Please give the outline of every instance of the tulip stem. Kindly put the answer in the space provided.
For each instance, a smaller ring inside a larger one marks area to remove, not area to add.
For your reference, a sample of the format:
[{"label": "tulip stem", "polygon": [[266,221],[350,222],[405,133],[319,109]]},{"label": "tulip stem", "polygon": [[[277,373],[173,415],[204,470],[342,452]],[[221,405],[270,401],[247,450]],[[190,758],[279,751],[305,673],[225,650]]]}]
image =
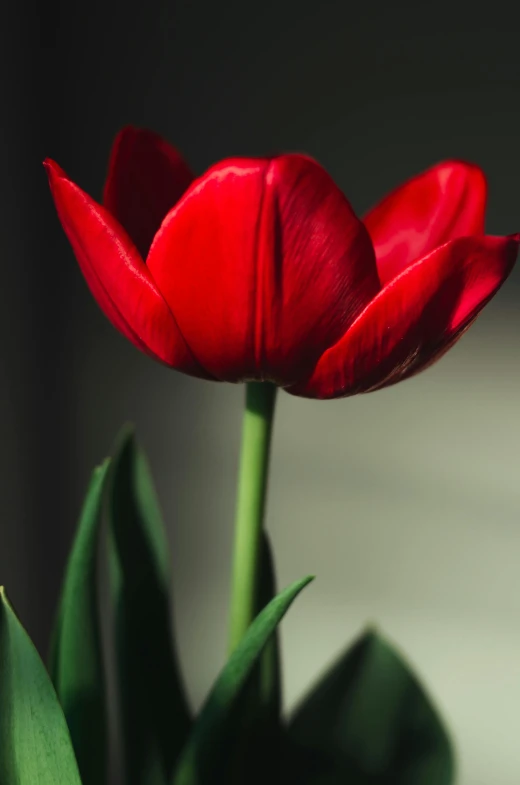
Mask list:
[{"label": "tulip stem", "polygon": [[229,651],[233,651],[241,640],[256,614],[256,594],[262,550],[262,531],[265,509],[271,438],[277,387],[271,383],[249,382],[246,386],[246,403],[243,422],[235,527],[231,601]]}]

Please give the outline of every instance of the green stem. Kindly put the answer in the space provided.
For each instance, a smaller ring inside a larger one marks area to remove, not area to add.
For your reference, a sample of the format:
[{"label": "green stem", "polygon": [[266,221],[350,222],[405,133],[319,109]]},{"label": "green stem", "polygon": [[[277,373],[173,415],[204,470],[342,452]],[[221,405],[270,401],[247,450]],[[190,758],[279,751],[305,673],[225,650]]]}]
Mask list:
[{"label": "green stem", "polygon": [[246,404],[243,425],[236,514],[231,601],[229,653],[235,649],[255,616],[256,592],[260,563],[262,555],[262,530],[265,507],[272,427],[277,387],[270,383],[252,382],[246,384]]}]

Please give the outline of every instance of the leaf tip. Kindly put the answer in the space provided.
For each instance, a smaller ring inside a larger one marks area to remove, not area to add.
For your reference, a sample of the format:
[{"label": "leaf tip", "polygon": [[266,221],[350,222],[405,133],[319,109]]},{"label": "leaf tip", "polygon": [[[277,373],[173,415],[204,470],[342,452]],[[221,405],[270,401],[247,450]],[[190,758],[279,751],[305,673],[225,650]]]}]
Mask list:
[{"label": "leaf tip", "polygon": [[376,622],[370,621],[365,625],[364,632],[364,636],[372,638],[372,637],[377,638],[382,637],[379,626]]},{"label": "leaf tip", "polygon": [[127,421],[120,429],[114,443],[112,450],[112,456],[120,456],[127,448],[132,446],[135,442],[136,436],[136,429],[134,423]]},{"label": "leaf tip", "polygon": [[95,467],[94,472],[94,477],[98,478],[107,472],[111,462],[111,457],[106,457],[102,462]]},{"label": "leaf tip", "polygon": [[13,611],[13,609],[9,599],[7,593],[5,586],[0,585],[0,613],[5,619],[5,614],[8,614]]},{"label": "leaf tip", "polygon": [[123,425],[120,431],[120,440],[126,442],[135,439],[136,432],[136,428],[134,422],[127,421]]},{"label": "leaf tip", "polygon": [[129,472],[133,475],[133,470],[140,451],[139,445],[137,441],[134,425],[128,422],[120,430],[115,440],[112,455],[112,459],[110,469],[115,482],[115,478],[121,474],[125,475]]}]

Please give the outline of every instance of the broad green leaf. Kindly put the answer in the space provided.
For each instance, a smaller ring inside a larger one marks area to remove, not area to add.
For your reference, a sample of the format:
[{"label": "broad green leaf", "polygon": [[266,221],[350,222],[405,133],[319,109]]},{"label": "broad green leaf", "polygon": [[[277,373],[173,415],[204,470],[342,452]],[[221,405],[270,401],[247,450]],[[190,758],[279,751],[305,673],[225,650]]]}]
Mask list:
[{"label": "broad green leaf", "polygon": [[48,674],[34,646],[15,614],[6,597],[4,590],[0,589],[0,785],[82,785],[65,718]]},{"label": "broad green leaf", "polygon": [[173,781],[174,785],[204,785],[226,781],[221,768],[226,768],[226,759],[228,751],[232,749],[235,726],[234,708],[248,677],[264,648],[293,601],[302,589],[311,581],[313,577],[308,577],[294,583],[279,594],[263,609],[250,626],[246,634],[224,667],[199,714],[187,744],[182,754]]},{"label": "broad green leaf", "polygon": [[107,777],[107,722],[104,672],[101,639],[101,627],[98,603],[98,546],[103,496],[109,465],[108,460],[94,471],[85,500],[76,535],[67,564],[52,647],[50,673],[68,723],[69,730],[84,785],[103,785]]},{"label": "broad green leaf", "polygon": [[116,669],[119,689],[122,735],[127,785],[161,785],[169,780],[178,755],[188,736],[191,722],[171,636],[168,546],[160,511],[147,461],[129,428],[125,428],[119,439],[112,462],[109,511],[113,597],[116,621]]},{"label": "broad green leaf", "polygon": [[368,631],[330,670],[304,700],[292,717],[290,732],[293,739],[300,747],[315,754],[315,766],[306,766],[308,775],[304,782],[320,782],[320,771],[328,770],[330,781],[334,781],[331,770],[337,771],[338,781],[375,785],[450,785],[454,778],[454,758],[451,743],[440,718],[423,688],[405,661],[390,644],[374,631]]}]

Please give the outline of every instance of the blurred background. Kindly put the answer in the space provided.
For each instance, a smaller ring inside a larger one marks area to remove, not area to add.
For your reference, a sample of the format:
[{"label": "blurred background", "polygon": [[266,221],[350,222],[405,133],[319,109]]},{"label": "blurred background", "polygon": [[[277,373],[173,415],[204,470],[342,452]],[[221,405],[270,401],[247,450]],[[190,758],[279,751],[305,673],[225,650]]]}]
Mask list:
[{"label": "blurred background", "polygon": [[[312,154],[331,172],[360,214],[400,181],[445,157],[463,157],[483,166],[491,183],[487,231],[496,235],[520,230],[520,85],[519,6],[507,10],[500,0],[480,11],[471,3],[400,4],[266,0],[262,3],[156,0],[144,3],[31,1],[4,8],[0,37],[2,103],[0,196],[2,252],[0,390],[0,576],[32,637],[44,653],[65,559],[90,471],[106,454],[120,425],[131,419],[150,458],[169,531],[180,655],[193,705],[198,707],[224,658],[232,523],[243,388],[199,382],[165,370],[139,353],[112,329],[91,298],[54,212],[41,162],[51,155],[92,195],[100,197],[111,140],[125,123],[152,127],[178,146],[198,173],[221,157],[292,150]],[[456,736],[462,785],[518,785],[520,774],[520,361],[520,267],[457,347],[426,374],[384,392],[323,404],[279,394],[268,515],[281,586],[311,571],[318,579],[298,600],[283,625],[286,701],[290,709],[310,681],[371,621],[400,646],[424,680]]]}]

